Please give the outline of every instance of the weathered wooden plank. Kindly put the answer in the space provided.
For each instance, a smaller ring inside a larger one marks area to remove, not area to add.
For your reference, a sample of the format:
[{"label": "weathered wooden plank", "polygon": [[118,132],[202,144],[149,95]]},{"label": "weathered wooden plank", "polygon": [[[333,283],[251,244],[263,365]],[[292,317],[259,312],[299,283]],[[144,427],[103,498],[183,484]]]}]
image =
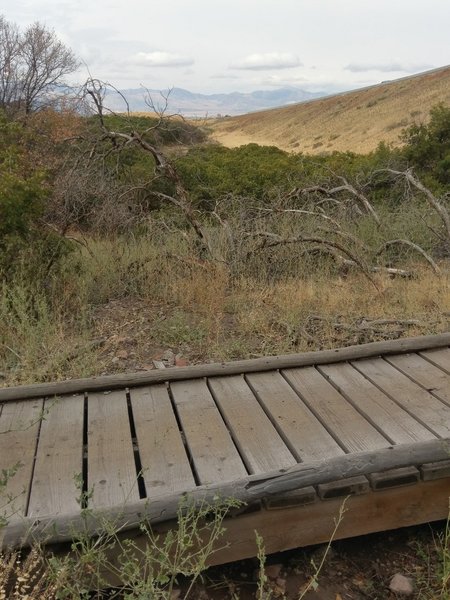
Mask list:
[{"label": "weathered wooden plank", "polygon": [[255,372],[277,369],[333,363],[339,361],[346,361],[353,360],[363,357],[369,357],[415,351],[446,346],[450,346],[450,332],[438,335],[423,336],[351,346],[344,348],[288,355],[284,355],[223,363],[183,367],[175,369],[159,370],[129,374],[119,374],[58,382],[6,388],[0,390],[0,402],[44,396],[99,390],[109,390],[153,383],[235,374]]},{"label": "weathered wooden plank", "polygon": [[303,461],[322,459],[343,454],[343,450],[333,437],[328,433],[311,411],[277,371],[267,372],[247,375],[246,379],[276,426],[281,436],[297,459]]},{"label": "weathered wooden plank", "polygon": [[367,419],[383,432],[386,437],[396,444],[432,439],[436,437],[401,407],[392,400],[351,365],[347,363],[336,363],[338,364],[321,366],[319,370],[329,379],[342,395],[352,402]]},{"label": "weathered wooden plank", "polygon": [[174,400],[198,478],[201,484],[232,480],[244,476],[247,472],[211,394],[204,380],[190,380],[170,384]]},{"label": "weathered wooden plank", "polygon": [[36,456],[28,510],[27,515],[32,516],[72,513],[79,508],[79,499],[82,491],[81,484],[83,453],[84,395],[78,395],[46,400],[44,404],[44,417],[42,422]]},{"label": "weathered wooden plank", "polygon": [[306,367],[301,369],[291,369],[283,371],[283,375],[300,395],[325,426],[340,442],[348,452],[353,452],[386,447],[391,443],[373,427],[314,367]]},{"label": "weathered wooden plank", "polygon": [[423,424],[436,434],[446,438],[450,433],[450,408],[425,390],[413,382],[405,375],[381,358],[375,359],[363,359],[353,363],[356,369],[360,372]]},{"label": "weathered wooden plank", "polygon": [[7,479],[6,488],[0,491],[0,516],[12,522],[23,517],[26,511],[34,462],[35,452],[39,430],[43,413],[43,399],[38,399],[33,401],[13,402],[4,405],[0,416],[0,474],[10,469],[14,470]]},{"label": "weathered wooden plank", "polygon": [[[231,482],[221,482],[211,485],[197,487],[189,495],[192,502],[204,503],[213,502],[219,493],[222,498],[234,498],[250,503],[260,499],[279,495],[293,490],[363,474],[363,475],[413,465],[419,465],[447,460],[450,452],[450,438],[400,445],[372,451],[341,455],[324,460],[298,464],[285,471],[250,476]],[[78,513],[68,516],[45,517],[36,519],[26,518],[0,529],[0,547],[7,548],[26,545],[33,541],[60,542],[72,539],[76,532],[89,532],[93,535],[102,531],[102,523],[104,519],[112,521],[123,531],[135,528],[144,520],[154,524],[170,520],[176,517],[182,493],[155,498],[151,503],[144,499],[136,502],[109,508],[103,508],[82,516]],[[444,479],[439,484],[445,484],[446,496],[445,510],[448,511],[448,480]],[[428,497],[428,501],[432,502],[432,497]],[[366,498],[368,494],[360,497]],[[376,492],[382,494],[388,492]]]},{"label": "weathered wooden plank", "polygon": [[124,391],[116,391],[109,394],[91,393],[88,398],[88,492],[93,494],[89,502],[96,508],[122,505],[139,500],[139,494],[127,404],[127,399]]},{"label": "weathered wooden plank", "polygon": [[243,376],[211,377],[208,384],[229,428],[233,433],[234,439],[250,473],[257,473],[266,472],[278,468],[285,468],[293,465],[297,462],[283,441],[270,420],[263,410]]},{"label": "weathered wooden plank", "polygon": [[131,389],[130,394],[143,477],[145,482],[147,496],[151,498],[157,495],[180,491],[188,491],[195,487],[195,482],[171,403],[167,388],[163,383],[152,386],[140,387]]},{"label": "weathered wooden plank", "polygon": [[446,348],[439,349],[433,349],[424,351],[420,353],[423,357],[431,362],[443,370],[450,375],[450,348]]},{"label": "weathered wooden plank", "polygon": [[395,355],[386,359],[391,364],[402,372],[415,382],[437,396],[446,403],[450,405],[450,376],[441,369],[415,353],[411,353],[403,355]]}]

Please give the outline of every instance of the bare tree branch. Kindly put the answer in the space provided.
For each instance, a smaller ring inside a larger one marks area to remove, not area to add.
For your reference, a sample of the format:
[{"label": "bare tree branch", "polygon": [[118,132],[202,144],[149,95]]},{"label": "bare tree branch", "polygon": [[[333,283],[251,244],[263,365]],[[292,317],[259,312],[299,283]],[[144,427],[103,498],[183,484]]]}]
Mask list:
[{"label": "bare tree branch", "polygon": [[29,113],[49,104],[55,99],[55,90],[62,82],[65,76],[75,71],[78,67],[79,63],[72,51],[59,40],[54,32],[38,22],[30,25],[22,34],[15,25],[8,23],[4,18],[0,18],[0,107],[9,111]]},{"label": "bare tree branch", "polygon": [[376,257],[381,254],[384,250],[390,246],[395,245],[405,245],[413,249],[417,252],[421,254],[430,265],[435,273],[439,275],[441,272],[438,266],[428,253],[424,252],[426,251],[418,245],[411,241],[406,239],[394,239],[386,242],[379,248],[375,254]]},{"label": "bare tree branch", "polygon": [[343,185],[328,189],[322,186],[313,186],[306,188],[293,190],[289,196],[307,195],[313,193],[319,193],[332,200],[336,200],[334,196],[344,191],[349,193],[357,199],[364,207],[367,213],[371,215],[377,224],[380,225],[380,220],[378,215],[370,202],[365,195],[357,190],[343,177],[338,177],[343,181]]},{"label": "bare tree branch", "polygon": [[276,234],[269,232],[256,232],[258,233],[246,234],[250,237],[263,237],[263,242],[257,250],[283,245],[303,243],[308,244],[315,244],[322,245],[329,248],[335,248],[350,258],[361,270],[366,277],[378,291],[376,283],[370,275],[369,270],[364,264],[359,257],[354,254],[347,248],[338,242],[316,237],[307,237],[299,236],[291,238],[283,238]]},{"label": "bare tree branch", "polygon": [[[212,249],[205,231],[195,212],[187,192],[176,169],[159,148],[144,137],[146,132],[140,132],[133,128],[128,132],[111,130],[106,122],[104,105],[105,91],[105,84],[97,79],[89,79],[83,87],[84,95],[90,99],[94,108],[94,113],[98,120],[102,134],[101,141],[109,141],[114,149],[120,152],[124,148],[135,145],[153,157],[156,172],[171,182],[175,189],[175,194],[171,195],[156,191],[149,191],[150,195],[177,206],[183,213],[187,221],[193,229],[202,245],[209,253],[213,257]],[[129,120],[129,125],[133,124]]]},{"label": "bare tree branch", "polygon": [[404,171],[398,171],[391,169],[383,169],[376,171],[376,173],[385,172],[397,177],[404,177],[408,183],[424,194],[432,207],[437,212],[443,223],[446,231],[447,241],[450,242],[450,215],[448,211],[445,207],[434,195],[417,177],[415,177],[411,169]]}]

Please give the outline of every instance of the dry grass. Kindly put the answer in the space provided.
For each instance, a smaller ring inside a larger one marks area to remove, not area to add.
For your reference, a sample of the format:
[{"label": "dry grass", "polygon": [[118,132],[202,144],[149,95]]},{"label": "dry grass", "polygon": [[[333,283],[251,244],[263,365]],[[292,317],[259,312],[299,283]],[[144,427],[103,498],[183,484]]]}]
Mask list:
[{"label": "dry grass", "polygon": [[[281,353],[299,352],[447,330],[450,307],[450,273],[442,263],[443,274],[438,278],[427,265],[409,264],[418,276],[414,279],[391,279],[386,275],[375,275],[375,287],[360,271],[342,275],[321,265],[308,274],[300,263],[297,276],[285,276],[269,280],[265,272],[267,258],[262,255],[251,273],[232,276],[227,267],[220,263],[192,260],[188,247],[172,240],[173,249],[178,244],[177,253],[161,249],[156,239],[144,237],[134,240],[90,240],[90,253],[84,250],[68,258],[67,271],[71,275],[47,296],[42,291],[33,295],[21,284],[4,288],[0,304],[0,369],[5,385],[146,368],[157,353],[169,348],[194,362],[213,360],[228,360]],[[126,339],[129,360],[114,360],[120,348],[120,339]],[[92,346],[91,341],[102,337],[104,344]]]},{"label": "dry grass", "polygon": [[38,547],[34,547],[27,556],[23,557],[19,552],[14,552],[10,554],[4,554],[0,553],[0,600],[12,599],[17,600],[53,600],[57,598],[64,598],[64,591],[57,581],[52,580],[51,573],[47,566],[44,566],[44,559],[42,550]]},{"label": "dry grass", "polygon": [[[305,279],[293,279],[267,284],[243,277],[224,292],[224,282],[211,276],[208,293],[218,299],[212,311],[208,306],[188,302],[187,294],[180,304],[185,314],[203,314],[209,355],[203,358],[223,359],[242,358],[267,354],[287,353],[353,344],[412,335],[445,331],[448,327],[446,312],[450,307],[450,278],[447,274],[438,279],[428,271],[421,271],[417,279],[409,281],[378,276],[378,292],[360,273],[343,278],[317,274]],[[194,288],[199,284],[195,277],[190,284]],[[377,323],[378,320],[391,320],[392,323]],[[186,282],[180,282],[180,287],[185,290]],[[172,286],[176,289],[178,281],[173,281]]]},{"label": "dry grass", "polygon": [[274,145],[284,150],[312,154],[335,151],[347,151],[366,153],[374,149],[382,141],[396,145],[402,129],[415,122],[426,122],[430,109],[439,102],[450,103],[450,66],[439,70],[356,91],[286,107],[219,120],[211,123],[213,138],[227,147],[234,147],[253,142],[262,145]]}]

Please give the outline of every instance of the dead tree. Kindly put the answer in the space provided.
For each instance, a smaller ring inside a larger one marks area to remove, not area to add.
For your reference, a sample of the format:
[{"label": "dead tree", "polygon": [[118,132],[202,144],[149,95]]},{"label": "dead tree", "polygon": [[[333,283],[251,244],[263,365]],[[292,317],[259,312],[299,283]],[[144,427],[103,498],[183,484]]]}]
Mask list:
[{"label": "dead tree", "polygon": [[[149,141],[149,134],[153,131],[157,131],[169,117],[165,115],[166,103],[164,108],[157,112],[156,122],[151,121],[149,127],[139,131],[130,117],[129,107],[125,97],[117,89],[110,86],[110,88],[121,96],[126,106],[126,113],[120,116],[125,120],[127,126],[126,130],[114,130],[109,127],[107,116],[115,113],[105,107],[106,84],[96,79],[89,79],[83,87],[82,94],[84,99],[89,101],[91,110],[100,128],[100,136],[94,140],[89,151],[89,157],[93,158],[99,154],[104,158],[108,155],[113,153],[120,157],[120,153],[127,148],[136,147],[153,158],[155,172],[149,173],[149,183],[154,182],[158,178],[164,178],[172,184],[174,190],[174,194],[164,193],[151,188],[149,194],[161,201],[172,205],[179,209],[194,232],[200,246],[200,254],[207,252],[210,258],[213,258],[213,253],[208,237],[179,175],[174,165],[157,145]],[[109,145],[105,151],[105,141]]]}]

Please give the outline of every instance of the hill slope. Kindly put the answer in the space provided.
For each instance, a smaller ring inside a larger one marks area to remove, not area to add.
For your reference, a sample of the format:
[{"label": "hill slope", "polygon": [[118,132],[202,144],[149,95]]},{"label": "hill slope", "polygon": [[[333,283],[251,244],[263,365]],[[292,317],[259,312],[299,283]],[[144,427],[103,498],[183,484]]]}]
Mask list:
[{"label": "hill slope", "polygon": [[440,102],[450,105],[450,66],[362,89],[285,107],[231,118],[218,119],[212,123],[213,138],[229,148],[253,142],[263,145],[275,145],[284,150],[317,154],[334,150],[364,153],[374,150],[380,141],[399,143],[398,138],[403,128],[414,122],[426,121],[430,108]]}]

